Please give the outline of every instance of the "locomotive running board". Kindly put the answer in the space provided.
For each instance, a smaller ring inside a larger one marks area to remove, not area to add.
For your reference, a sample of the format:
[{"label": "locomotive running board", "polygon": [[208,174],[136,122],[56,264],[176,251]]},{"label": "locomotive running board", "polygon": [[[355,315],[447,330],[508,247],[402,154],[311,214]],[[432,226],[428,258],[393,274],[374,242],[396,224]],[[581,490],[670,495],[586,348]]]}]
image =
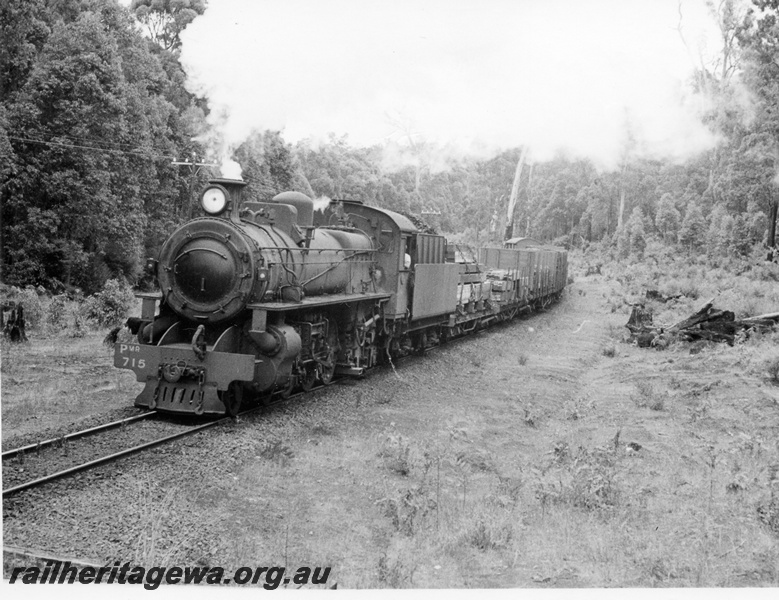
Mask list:
[{"label": "locomotive running board", "polygon": [[340,294],[322,295],[303,298],[300,302],[269,302],[251,303],[247,305],[247,309],[258,310],[262,310],[270,312],[281,312],[305,309],[315,307],[338,304],[347,304],[366,301],[383,300],[390,298],[392,294],[384,293],[357,293],[353,294]]}]

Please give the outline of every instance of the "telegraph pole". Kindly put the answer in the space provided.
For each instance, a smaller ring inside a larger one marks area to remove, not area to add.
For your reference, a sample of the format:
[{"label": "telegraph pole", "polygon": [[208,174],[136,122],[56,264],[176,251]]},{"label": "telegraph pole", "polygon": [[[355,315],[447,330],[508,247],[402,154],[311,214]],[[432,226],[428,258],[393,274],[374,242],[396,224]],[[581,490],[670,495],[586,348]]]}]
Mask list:
[{"label": "telegraph pole", "polygon": [[192,219],[192,208],[193,204],[192,199],[193,198],[195,185],[197,181],[197,177],[202,167],[216,167],[219,165],[207,163],[198,162],[197,157],[197,153],[193,151],[192,155],[191,162],[174,160],[171,164],[177,166],[186,166],[190,168],[191,177],[190,178],[189,192],[187,205],[186,216],[187,220]]}]

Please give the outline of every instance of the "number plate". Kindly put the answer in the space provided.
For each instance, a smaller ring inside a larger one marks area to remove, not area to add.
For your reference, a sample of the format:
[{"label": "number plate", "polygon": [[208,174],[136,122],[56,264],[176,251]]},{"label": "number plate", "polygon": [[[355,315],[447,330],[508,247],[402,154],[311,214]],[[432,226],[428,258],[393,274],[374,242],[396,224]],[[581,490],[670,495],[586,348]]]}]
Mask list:
[{"label": "number plate", "polygon": [[145,373],[148,363],[148,359],[140,344],[123,344],[116,344],[115,351],[115,357],[114,364],[116,367],[134,370],[137,374]]}]

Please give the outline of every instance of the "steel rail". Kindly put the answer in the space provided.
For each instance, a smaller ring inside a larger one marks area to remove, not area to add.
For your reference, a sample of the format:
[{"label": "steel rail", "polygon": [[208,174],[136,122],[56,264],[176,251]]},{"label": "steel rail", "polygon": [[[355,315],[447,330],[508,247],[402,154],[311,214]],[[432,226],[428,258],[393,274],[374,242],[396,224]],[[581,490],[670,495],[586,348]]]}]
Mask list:
[{"label": "steel rail", "polygon": [[[45,476],[1,491],[4,498],[5,497],[33,487],[107,463],[118,459],[174,440],[232,420],[230,416],[221,419],[192,427],[182,431],[142,444],[60,471]],[[246,414],[258,409],[252,409],[240,414]]]},{"label": "steel rail", "polygon": [[[96,459],[15,486],[2,491],[3,498],[28,489],[125,457],[218,425],[233,421],[234,417],[225,417],[217,420],[191,427],[185,430]],[[8,451],[2,455],[3,459],[10,457],[30,449],[34,449],[55,443],[63,439],[72,439],[84,436],[157,414],[158,411],[150,411],[143,414],[78,432],[61,437]],[[270,401],[237,414],[236,418],[248,415],[276,404],[281,404],[337,383],[341,378],[337,378],[329,382],[317,385],[307,392],[303,391],[285,397],[282,393],[272,393]],[[467,333],[449,340],[446,344],[439,344],[425,349],[425,351],[438,350],[451,343],[470,338]],[[406,358],[414,354],[398,358]]]},{"label": "steel rail", "polygon": [[45,447],[67,440],[81,438],[98,432],[117,427],[139,420],[148,418],[157,414],[157,411],[150,411],[141,414],[94,427],[80,431],[74,432],[63,436],[42,441],[21,447],[2,452],[2,461],[26,452],[39,449]]},{"label": "steel rail", "polygon": [[[3,498],[27,489],[89,469],[154,447],[218,425],[233,421],[233,417],[223,417],[223,418],[188,428],[182,431],[99,458],[15,486],[2,491]],[[254,407],[240,413],[235,417],[242,417],[276,404],[302,396],[308,392],[299,392],[286,398],[282,397],[267,404]],[[157,413],[157,410],[152,413],[146,413],[131,418],[136,419]],[[330,384],[318,385],[310,391],[323,388]]]},{"label": "steel rail", "polygon": [[[233,421],[233,417],[225,417],[217,420],[191,427],[185,430],[71,467],[3,490],[1,494],[3,498],[28,489],[125,457],[218,425]],[[150,411],[140,415],[117,421],[60,437],[4,452],[2,458],[8,458],[29,450],[34,450],[60,441],[64,439],[72,439],[81,437],[137,420],[143,419],[155,415],[159,411]],[[321,383],[307,392],[303,391],[284,397],[283,393],[273,393],[270,397],[276,399],[239,413],[236,418],[250,414],[276,404],[280,404],[285,402],[337,383],[339,377],[327,383]],[[454,342],[471,337],[467,333],[449,340],[448,343]],[[427,348],[425,352],[441,349],[445,344],[440,344]]]},{"label": "steel rail", "polygon": [[[225,417],[217,420],[191,427],[185,430],[108,455],[3,490],[1,494],[3,498],[28,489],[125,457],[207,429],[233,421],[234,417]],[[272,394],[276,399],[262,405],[251,408],[238,414],[236,418],[248,415],[276,404],[280,404],[330,386],[336,383],[340,379],[335,379],[327,383],[321,383],[307,392],[302,391],[285,397],[281,394]],[[119,426],[123,423],[148,417],[157,414],[156,410],[133,417],[64,436],[64,439],[79,437],[115,426]],[[12,452],[20,453],[27,449],[32,449],[60,441],[62,437],[2,453],[3,457],[12,456]]]}]

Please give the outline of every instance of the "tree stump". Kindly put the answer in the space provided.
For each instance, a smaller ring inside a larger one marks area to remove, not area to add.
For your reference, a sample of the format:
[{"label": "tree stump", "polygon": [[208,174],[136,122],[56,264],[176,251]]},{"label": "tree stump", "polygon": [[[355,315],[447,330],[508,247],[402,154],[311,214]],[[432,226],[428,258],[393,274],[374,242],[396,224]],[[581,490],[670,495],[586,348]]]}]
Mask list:
[{"label": "tree stump", "polygon": [[[0,325],[2,325],[3,333],[4,337],[12,342],[17,343],[28,341],[25,330],[25,322],[23,305],[14,302],[2,306],[0,312]],[[6,318],[5,314],[8,309],[10,313]]]}]

